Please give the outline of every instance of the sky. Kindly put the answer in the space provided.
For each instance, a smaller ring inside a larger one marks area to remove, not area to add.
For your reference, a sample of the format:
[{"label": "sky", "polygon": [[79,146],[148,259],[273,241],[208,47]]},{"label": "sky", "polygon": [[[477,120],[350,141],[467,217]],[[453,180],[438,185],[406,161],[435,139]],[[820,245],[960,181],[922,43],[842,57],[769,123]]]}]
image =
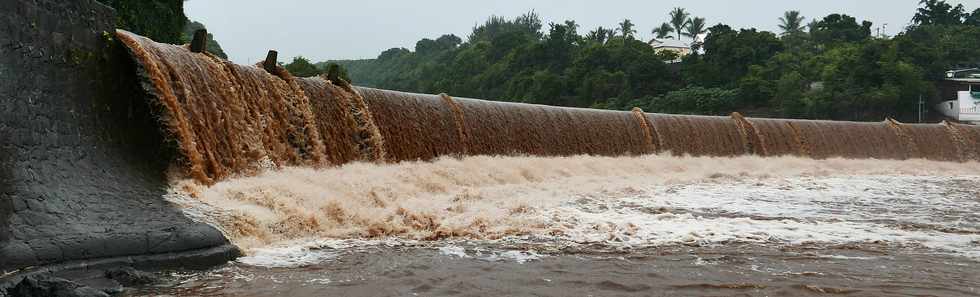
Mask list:
[{"label": "sky", "polygon": [[[876,23],[874,29],[886,24],[884,31],[891,36],[899,32],[909,23],[920,0],[685,0],[586,0],[494,0],[490,1],[436,0],[383,1],[367,0],[320,1],[314,0],[190,0],[185,3],[185,11],[189,18],[204,23],[233,61],[240,63],[254,63],[264,58],[268,50],[275,49],[283,62],[300,55],[314,60],[374,58],[384,50],[395,47],[413,49],[416,42],[423,38],[432,38],[451,33],[465,39],[474,26],[485,21],[491,15],[514,17],[532,10],[541,15],[544,23],[574,20],[580,25],[579,32],[583,34],[599,26],[614,27],[626,17],[636,24],[639,37],[645,40],[652,37],[651,29],[668,20],[668,12],[675,7],[684,7],[695,16],[706,18],[709,25],[723,23],[736,28],[751,27],[778,32],[779,17],[787,10],[799,10],[808,20],[834,13],[843,13]],[[946,2],[965,5],[970,12],[980,6],[976,0],[950,0]]]}]

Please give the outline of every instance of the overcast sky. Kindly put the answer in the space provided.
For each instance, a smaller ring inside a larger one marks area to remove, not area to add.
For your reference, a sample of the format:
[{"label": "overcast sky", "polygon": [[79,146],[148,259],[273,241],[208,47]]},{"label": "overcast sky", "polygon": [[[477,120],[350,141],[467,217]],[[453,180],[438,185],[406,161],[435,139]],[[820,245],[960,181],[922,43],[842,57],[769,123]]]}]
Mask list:
[{"label": "overcast sky", "polygon": [[[653,27],[667,20],[669,9],[683,6],[696,16],[705,17],[710,25],[724,23],[736,28],[749,26],[776,32],[779,18],[785,10],[800,10],[804,16],[821,18],[832,13],[843,13],[874,22],[876,28],[887,23],[887,33],[893,35],[907,25],[920,0],[686,0],[606,0],[602,1],[554,0],[491,0],[475,1],[453,0],[414,0],[392,1],[356,0],[330,1],[302,0],[190,0],[185,3],[186,14],[192,19],[204,23],[233,60],[240,63],[250,63],[263,59],[268,49],[277,49],[283,61],[300,54],[316,61],[332,59],[374,58],[383,50],[394,47],[414,48],[415,42],[422,38],[433,38],[449,33],[465,38],[475,25],[484,21],[491,15],[511,17],[533,10],[539,13],[545,23],[574,20],[581,25],[579,30],[582,35],[598,26],[613,27],[625,17],[636,23],[640,38],[649,39]],[[951,0],[950,3],[962,3],[971,11],[979,6],[977,0]]]}]

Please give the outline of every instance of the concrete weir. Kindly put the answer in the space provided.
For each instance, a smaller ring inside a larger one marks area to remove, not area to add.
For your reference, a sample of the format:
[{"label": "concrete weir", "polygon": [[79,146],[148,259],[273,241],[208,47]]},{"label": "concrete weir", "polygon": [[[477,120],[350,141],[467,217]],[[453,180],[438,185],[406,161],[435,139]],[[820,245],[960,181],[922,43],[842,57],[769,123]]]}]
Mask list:
[{"label": "concrete weir", "polygon": [[168,186],[164,173],[176,154],[173,145],[164,141],[154,112],[140,89],[135,65],[115,39],[115,19],[112,9],[91,0],[2,0],[0,4],[0,296],[26,276],[63,270],[124,265],[157,267],[218,264],[240,254],[214,227],[193,221],[162,198]]}]

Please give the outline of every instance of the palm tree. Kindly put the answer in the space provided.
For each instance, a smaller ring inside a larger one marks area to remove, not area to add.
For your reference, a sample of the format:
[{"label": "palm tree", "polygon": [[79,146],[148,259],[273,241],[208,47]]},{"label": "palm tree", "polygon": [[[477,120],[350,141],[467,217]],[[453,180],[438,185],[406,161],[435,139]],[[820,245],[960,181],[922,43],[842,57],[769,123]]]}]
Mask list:
[{"label": "palm tree", "polygon": [[699,36],[707,32],[706,25],[706,19],[699,17],[695,17],[689,21],[683,33],[683,35],[690,37],[694,41],[691,43],[697,43],[699,40]]},{"label": "palm tree", "polygon": [[805,17],[801,16],[800,11],[785,11],[784,16],[779,18],[780,22],[779,28],[783,30],[783,35],[787,35],[794,34],[802,32],[803,24]]},{"label": "palm tree", "polygon": [[586,41],[587,40],[595,41],[599,43],[604,43],[613,36],[610,35],[614,34],[613,30],[604,28],[600,26],[596,29],[588,33],[585,37]]},{"label": "palm tree", "polygon": [[628,19],[625,19],[623,22],[619,23],[619,29],[618,29],[624,38],[625,39],[633,39],[633,34],[637,33],[635,29],[633,29],[635,25]]},{"label": "palm tree", "polygon": [[808,29],[811,34],[815,31],[816,31],[821,22],[820,21],[816,19],[812,19],[807,26]]},{"label": "palm tree", "polygon": [[673,27],[674,31],[677,32],[677,36],[678,40],[681,39],[682,31],[686,25],[689,21],[689,15],[684,8],[676,7],[669,13],[670,19],[670,23]]},{"label": "palm tree", "polygon": [[659,26],[660,27],[655,28],[652,30],[652,34],[654,34],[656,39],[665,39],[674,38],[670,35],[674,32],[674,28],[668,23],[664,23]]},{"label": "palm tree", "polygon": [[607,33],[607,37],[606,39],[607,41],[611,40],[616,37],[616,29],[609,29],[605,32]]}]

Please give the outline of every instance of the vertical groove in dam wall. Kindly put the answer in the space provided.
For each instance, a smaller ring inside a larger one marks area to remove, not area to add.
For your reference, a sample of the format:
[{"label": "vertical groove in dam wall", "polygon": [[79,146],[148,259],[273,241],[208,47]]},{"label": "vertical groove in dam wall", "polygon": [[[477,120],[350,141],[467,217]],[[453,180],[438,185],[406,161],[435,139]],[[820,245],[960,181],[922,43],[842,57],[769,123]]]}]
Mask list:
[{"label": "vertical groove in dam wall", "polygon": [[964,160],[980,160],[980,126],[951,123],[945,123],[953,136],[958,139],[963,154]]},{"label": "vertical groove in dam wall", "polygon": [[344,91],[341,87],[322,82],[322,77],[296,79],[297,83],[309,99],[311,109],[325,150],[324,154],[330,164],[343,164],[366,159],[364,156],[367,145],[357,140],[370,138],[370,134],[360,135],[361,131],[355,113],[356,109],[352,107],[354,100],[349,92]]},{"label": "vertical groove in dam wall", "polygon": [[498,102],[461,98],[454,98],[465,116],[464,123],[469,138],[468,151],[475,155],[507,155],[522,154],[548,156],[566,156],[579,154],[608,155],[641,154],[648,151],[643,127],[630,112],[605,111]]},{"label": "vertical groove in dam wall", "polygon": [[465,145],[460,137],[452,107],[447,104],[440,96],[378,90],[369,88],[357,88],[357,92],[363,97],[384,140],[384,145],[388,160],[395,161],[428,160],[447,155],[462,155]]},{"label": "vertical groove in dam wall", "polygon": [[732,156],[749,154],[747,144],[734,120],[728,117],[675,115],[661,114],[646,114],[659,134],[662,146],[660,150],[664,152],[671,152],[676,155],[711,156]]},{"label": "vertical groove in dam wall", "polygon": [[809,151],[804,148],[804,144],[801,137],[791,123],[781,120],[747,118],[746,121],[750,122],[756,133],[759,140],[759,147],[764,148],[765,155],[772,156],[786,155],[809,156]]},{"label": "vertical groove in dam wall", "polygon": [[644,138],[644,142],[645,148],[642,153],[657,153],[659,145],[659,141],[657,133],[641,108],[635,107],[632,111],[635,120],[639,123],[643,130]]},{"label": "vertical groove in dam wall", "polygon": [[914,151],[918,155],[911,155],[912,158],[926,158],[943,161],[960,161],[965,160],[966,154],[963,150],[962,143],[957,141],[951,133],[949,129],[943,125],[927,124],[898,124],[898,128],[908,135],[910,145],[915,147]]},{"label": "vertical groove in dam wall", "polygon": [[746,154],[753,154],[762,156],[766,156],[770,155],[767,148],[763,142],[758,130],[754,127],[753,123],[738,112],[731,113],[731,118],[735,123],[743,140],[743,144],[745,147]]},{"label": "vertical groove in dam wall", "polygon": [[792,120],[783,120],[797,129],[799,137],[805,141],[803,149],[808,152],[810,157],[821,159],[836,157],[855,158],[897,159],[908,159],[909,155],[906,141],[899,137],[888,123],[880,122],[847,122]]},{"label": "vertical groove in dam wall", "polygon": [[453,113],[454,121],[454,125],[456,126],[459,139],[463,144],[463,150],[461,153],[464,155],[468,154],[468,142],[469,144],[468,135],[469,133],[465,124],[465,116],[460,106],[456,103],[455,99],[447,94],[443,93],[439,95],[443,100],[451,109]]}]

